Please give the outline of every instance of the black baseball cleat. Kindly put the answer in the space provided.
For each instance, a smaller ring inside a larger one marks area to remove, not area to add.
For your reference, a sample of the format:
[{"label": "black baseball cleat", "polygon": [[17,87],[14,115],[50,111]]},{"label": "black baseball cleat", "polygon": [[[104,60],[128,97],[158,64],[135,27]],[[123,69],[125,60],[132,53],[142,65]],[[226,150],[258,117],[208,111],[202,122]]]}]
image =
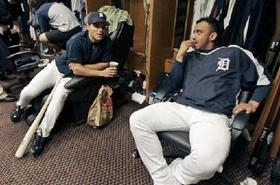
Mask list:
[{"label": "black baseball cleat", "polygon": [[24,112],[24,109],[19,106],[17,106],[11,113],[10,118],[12,122],[17,122],[21,120],[23,112]]},{"label": "black baseball cleat", "polygon": [[37,133],[32,143],[31,150],[30,148],[30,153],[34,156],[39,156],[43,151],[45,145],[46,145],[48,138],[49,137],[43,137]]}]

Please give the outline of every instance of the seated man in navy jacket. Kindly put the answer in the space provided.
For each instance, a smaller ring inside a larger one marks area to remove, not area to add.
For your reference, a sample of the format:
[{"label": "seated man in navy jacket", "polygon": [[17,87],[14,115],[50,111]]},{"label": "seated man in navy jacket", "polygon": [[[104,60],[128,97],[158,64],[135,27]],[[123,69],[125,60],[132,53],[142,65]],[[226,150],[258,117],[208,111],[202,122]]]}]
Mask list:
[{"label": "seated man in navy jacket", "polygon": [[97,12],[93,12],[89,14],[88,19],[87,31],[82,31],[71,38],[67,43],[67,48],[66,53],[51,63],[36,75],[28,85],[21,91],[19,100],[16,108],[11,114],[11,120],[15,122],[19,121],[23,112],[25,107],[30,104],[31,100],[42,93],[46,89],[52,87],[57,83],[57,87],[42,120],[31,148],[31,153],[34,155],[40,155],[43,150],[47,139],[64,105],[64,103],[70,91],[63,86],[75,76],[84,76],[89,77],[93,76],[108,77],[113,77],[116,73],[116,69],[112,67],[109,67],[109,62],[112,58],[112,42],[109,37],[106,36],[106,32],[108,25],[105,14]]},{"label": "seated man in navy jacket", "polygon": [[[178,89],[183,90],[174,102],[168,102],[158,103],[151,105],[133,113],[130,118],[130,126],[138,151],[143,162],[150,174],[155,185],[165,185],[194,184],[202,180],[211,178],[222,166],[229,152],[231,138],[230,131],[230,116],[244,110],[248,113],[255,112],[259,105],[265,97],[270,87],[270,82],[264,74],[264,69],[258,62],[250,52],[235,45],[231,45],[227,47],[216,47],[216,43],[219,32],[217,20],[211,18],[203,18],[197,21],[192,40],[183,41],[176,57],[176,62],[164,87],[171,92]],[[191,153],[183,159],[179,158],[174,160],[169,166],[163,156],[162,148],[156,132],[161,131],[170,131],[173,130],[189,130],[190,134]],[[249,90],[253,92],[251,99],[248,103],[241,103],[235,107],[236,99],[241,89]]]}]

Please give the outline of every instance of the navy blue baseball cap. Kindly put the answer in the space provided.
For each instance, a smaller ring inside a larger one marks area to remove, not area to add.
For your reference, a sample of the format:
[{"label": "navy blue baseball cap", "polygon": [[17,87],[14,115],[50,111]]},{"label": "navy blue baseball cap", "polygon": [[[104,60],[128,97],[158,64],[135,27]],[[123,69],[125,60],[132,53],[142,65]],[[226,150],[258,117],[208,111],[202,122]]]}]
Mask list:
[{"label": "navy blue baseball cap", "polygon": [[86,15],[87,19],[87,21],[84,21],[88,24],[100,23],[104,23],[108,25],[109,25],[109,23],[106,19],[106,15],[104,13],[95,11],[93,11],[89,13],[87,17]]}]

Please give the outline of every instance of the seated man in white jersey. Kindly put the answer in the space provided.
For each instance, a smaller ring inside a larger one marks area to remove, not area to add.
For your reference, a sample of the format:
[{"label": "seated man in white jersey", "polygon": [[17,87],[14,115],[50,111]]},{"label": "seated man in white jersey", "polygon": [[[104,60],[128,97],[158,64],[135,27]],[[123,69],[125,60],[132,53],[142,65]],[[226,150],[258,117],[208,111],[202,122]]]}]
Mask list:
[{"label": "seated man in white jersey", "polygon": [[[235,45],[231,45],[227,47],[216,47],[217,39],[219,35],[219,31],[218,22],[212,18],[202,18],[195,23],[197,23],[191,40],[183,41],[180,46],[176,60],[168,79],[163,85],[170,92],[180,89],[182,90],[175,102],[163,102],[150,105],[133,113],[130,118],[130,125],[131,131],[141,158],[152,178],[155,185],[166,185],[195,184],[202,180],[209,179],[221,168],[229,153],[231,137],[230,132],[230,117],[234,114],[244,111],[247,113],[254,113],[270,89],[270,82],[264,72],[263,68],[249,51],[241,48]],[[156,132],[161,131],[173,131],[185,130],[190,132],[190,138],[191,150],[190,154],[183,159],[178,157],[169,166],[163,156],[162,147]],[[248,90],[253,93],[248,103],[242,103],[236,106],[236,98],[241,90]]]},{"label": "seated man in white jersey", "polygon": [[57,50],[66,49],[66,42],[75,34],[81,31],[82,29],[78,20],[73,12],[67,7],[63,3],[51,2],[49,3],[44,0],[30,0],[30,5],[35,11],[35,15],[38,21],[40,29],[39,41],[48,46]]}]

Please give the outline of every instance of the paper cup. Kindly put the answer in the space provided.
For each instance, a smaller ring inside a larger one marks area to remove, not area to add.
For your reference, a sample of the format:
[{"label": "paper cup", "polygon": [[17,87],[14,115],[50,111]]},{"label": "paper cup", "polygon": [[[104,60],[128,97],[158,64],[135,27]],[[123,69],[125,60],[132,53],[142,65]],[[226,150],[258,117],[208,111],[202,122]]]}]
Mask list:
[{"label": "paper cup", "polygon": [[110,67],[112,67],[117,68],[118,66],[118,62],[112,61],[109,63]]}]

